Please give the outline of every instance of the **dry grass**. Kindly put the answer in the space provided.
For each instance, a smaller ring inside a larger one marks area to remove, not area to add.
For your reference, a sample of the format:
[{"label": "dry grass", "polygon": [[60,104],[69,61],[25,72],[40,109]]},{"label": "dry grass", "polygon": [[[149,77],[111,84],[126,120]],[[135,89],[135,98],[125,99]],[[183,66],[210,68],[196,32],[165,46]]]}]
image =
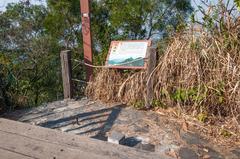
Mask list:
[{"label": "dry grass", "polygon": [[[205,119],[211,116],[215,118],[223,118],[221,117],[235,118],[237,122],[240,122],[240,49],[240,36],[239,21],[235,21],[227,24],[224,32],[219,32],[212,34],[204,31],[198,32],[190,31],[179,34],[172,38],[164,54],[160,56],[159,62],[151,76],[154,80],[154,99],[152,103],[153,106],[166,107],[178,106],[184,112],[197,117],[201,120],[205,121]],[[86,93],[89,97],[106,102],[120,102],[140,107],[143,103],[146,92],[146,85],[147,79],[145,71],[133,72],[128,73],[110,69],[99,70],[92,82],[87,87]]]},{"label": "dry grass", "polygon": [[[219,18],[214,28],[207,29],[201,26],[199,30],[190,29],[182,33],[179,33],[168,40],[168,45],[163,53],[159,54],[158,63],[150,78],[146,77],[146,71],[130,72],[125,72],[111,69],[97,70],[96,76],[88,85],[86,91],[87,96],[95,100],[101,100],[105,102],[120,102],[140,108],[144,107],[144,101],[146,94],[146,83],[152,78],[154,82],[154,99],[151,104],[158,113],[171,112],[166,114],[177,119],[175,120],[183,119],[190,125],[201,131],[204,136],[208,136],[215,139],[217,143],[233,145],[233,143],[240,145],[240,18],[236,19],[232,18],[231,14],[224,5],[219,5],[220,9],[219,14]],[[208,11],[207,15],[212,15]]]},{"label": "dry grass", "polygon": [[[239,81],[240,77],[240,43],[237,34],[228,34],[227,37],[214,37],[204,33],[196,35],[187,33],[176,36],[172,39],[166,51],[161,57],[158,64],[151,77],[154,79],[154,88],[155,100],[160,102],[162,104],[170,106],[179,105],[185,110],[197,110],[197,113],[208,113],[221,116],[235,116],[239,114],[240,110],[240,85]],[[115,70],[105,69],[99,71],[93,81],[87,86],[87,95],[95,99],[99,99],[106,102],[119,101],[124,103],[131,104],[144,100],[145,92],[146,78],[146,74],[144,71],[133,73],[125,73]]]},{"label": "dry grass", "polygon": [[240,72],[240,56],[239,52],[240,48],[240,43],[237,34],[229,34],[224,39],[222,36],[218,37],[209,36],[206,34],[195,35],[187,34],[183,34],[174,38],[159,63],[153,76],[155,83],[155,98],[165,102],[169,105],[179,104],[183,108],[187,110],[196,110],[200,113],[208,113],[221,116],[235,116],[239,114],[240,110],[240,90],[239,86]]},{"label": "dry grass", "polygon": [[101,70],[97,70],[99,71],[93,81],[87,86],[86,91],[87,96],[91,97],[95,100],[101,100],[105,102],[121,102],[125,104],[132,104],[143,100],[145,95],[146,76],[144,71],[134,73],[132,72],[122,72],[117,70],[109,69],[103,69]]}]

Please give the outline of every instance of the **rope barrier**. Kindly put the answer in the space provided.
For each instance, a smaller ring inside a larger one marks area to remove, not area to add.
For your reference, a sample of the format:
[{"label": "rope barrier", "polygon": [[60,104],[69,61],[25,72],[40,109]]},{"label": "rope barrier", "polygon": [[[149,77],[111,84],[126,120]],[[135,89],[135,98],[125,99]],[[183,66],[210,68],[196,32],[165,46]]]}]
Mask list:
[{"label": "rope barrier", "polygon": [[73,61],[78,62],[83,65],[84,65],[94,68],[110,68],[114,66],[123,66],[124,65],[133,63],[139,61],[144,60],[144,61],[149,59],[147,58],[140,58],[142,59],[138,59],[124,63],[118,64],[119,65],[105,66],[97,66],[89,64],[83,61],[78,61],[80,60],[73,59]]},{"label": "rope barrier", "polygon": [[[74,67],[74,69],[80,65],[84,65],[94,68],[110,68],[113,66],[97,66],[86,63],[86,62],[74,59],[71,60],[80,63]],[[140,59],[139,59],[131,61],[124,63],[122,63],[118,65],[112,65],[115,66],[120,66],[128,64],[130,64],[137,61],[143,60],[144,60],[144,61],[149,59],[147,58],[142,58]],[[90,83],[82,80],[75,79],[72,79],[73,81],[81,83],[86,83],[84,84]]]},{"label": "rope barrier", "polygon": [[76,82],[83,83],[90,83],[82,80],[75,79],[73,79],[71,80]]}]

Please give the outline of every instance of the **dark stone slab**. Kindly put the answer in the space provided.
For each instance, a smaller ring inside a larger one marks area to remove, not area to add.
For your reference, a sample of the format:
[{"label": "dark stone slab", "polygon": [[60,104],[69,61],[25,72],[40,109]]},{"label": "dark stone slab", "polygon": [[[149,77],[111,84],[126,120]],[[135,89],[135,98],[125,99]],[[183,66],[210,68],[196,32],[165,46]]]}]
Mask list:
[{"label": "dark stone slab", "polygon": [[124,140],[124,145],[126,146],[133,147],[139,144],[140,142],[141,144],[141,140],[140,140],[135,137],[129,137]]},{"label": "dark stone slab", "polygon": [[128,120],[124,120],[118,119],[113,123],[116,124],[121,125],[128,124],[130,122]]},{"label": "dark stone slab", "polygon": [[193,150],[186,147],[182,147],[181,149],[180,147],[179,154],[180,158],[183,159],[198,159],[198,156]]},{"label": "dark stone slab", "polygon": [[231,152],[240,158],[240,148],[238,148],[231,151]]},{"label": "dark stone slab", "polygon": [[207,143],[207,141],[201,138],[202,137],[197,134],[189,133],[187,133],[181,132],[180,135],[183,140],[186,141],[187,144],[194,145],[203,145]]},{"label": "dark stone slab", "polygon": [[135,132],[148,133],[149,131],[149,127],[150,126],[146,125],[142,127],[138,126],[139,125],[134,124],[134,130]]},{"label": "dark stone slab", "polygon": [[210,158],[219,159],[224,159],[224,158],[220,153],[209,147],[206,148],[209,150],[208,155],[212,157]]},{"label": "dark stone slab", "polygon": [[151,144],[144,144],[140,143],[135,146],[133,147],[143,150],[153,152],[155,152],[155,145]]},{"label": "dark stone slab", "polygon": [[[201,147],[200,149],[199,147],[198,153],[202,155],[200,156],[205,156],[206,155],[210,157],[212,159],[212,158],[215,159],[223,159],[224,158],[220,153],[216,151],[212,148],[208,147]],[[207,152],[202,149],[205,149],[209,152]]]}]

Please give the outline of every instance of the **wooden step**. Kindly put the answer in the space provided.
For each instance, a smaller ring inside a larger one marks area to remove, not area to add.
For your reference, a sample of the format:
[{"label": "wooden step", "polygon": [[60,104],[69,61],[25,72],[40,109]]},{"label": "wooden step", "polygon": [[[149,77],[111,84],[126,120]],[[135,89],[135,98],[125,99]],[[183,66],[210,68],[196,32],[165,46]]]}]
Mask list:
[{"label": "wooden step", "polygon": [[156,159],[167,158],[167,156],[153,153],[124,146],[118,145],[113,144],[98,140],[76,135],[74,135],[50,129],[34,126],[27,124],[0,118],[0,158],[9,159],[15,159],[24,158],[28,159],[32,158],[41,159],[141,159]]}]

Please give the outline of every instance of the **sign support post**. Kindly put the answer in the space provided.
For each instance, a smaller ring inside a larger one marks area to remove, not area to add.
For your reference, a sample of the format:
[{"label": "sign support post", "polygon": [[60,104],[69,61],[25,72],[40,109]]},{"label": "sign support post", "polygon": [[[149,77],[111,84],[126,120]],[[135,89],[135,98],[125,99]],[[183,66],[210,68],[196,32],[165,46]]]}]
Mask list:
[{"label": "sign support post", "polygon": [[[92,44],[91,33],[91,29],[90,22],[91,24],[90,17],[90,13],[89,0],[80,0],[81,11],[82,23],[82,27],[83,43],[84,55],[84,59],[85,63],[92,65],[92,61],[93,57],[92,52]],[[93,68],[88,66],[86,66],[86,70],[87,80],[88,82],[90,80],[93,74]]]},{"label": "sign support post", "polygon": [[149,48],[147,54],[148,59],[147,64],[147,69],[146,71],[147,75],[147,79],[150,81],[147,81],[146,90],[145,104],[145,108],[147,109],[151,108],[153,99],[154,99],[154,94],[153,81],[154,83],[152,76],[151,78],[151,74],[154,69],[156,65],[156,49],[154,48]]}]

